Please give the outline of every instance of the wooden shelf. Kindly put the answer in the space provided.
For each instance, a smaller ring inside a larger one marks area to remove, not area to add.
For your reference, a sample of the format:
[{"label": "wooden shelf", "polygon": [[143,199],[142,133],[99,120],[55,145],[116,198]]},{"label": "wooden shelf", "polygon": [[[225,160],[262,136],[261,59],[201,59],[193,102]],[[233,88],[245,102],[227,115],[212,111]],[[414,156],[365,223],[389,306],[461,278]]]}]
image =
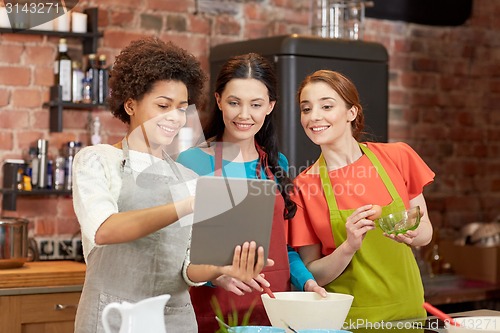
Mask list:
[{"label": "wooden shelf", "polygon": [[47,103],[44,103],[44,107],[56,107],[61,106],[66,109],[75,109],[90,110],[100,108],[104,108],[107,106],[104,104],[80,103],[64,102],[52,101],[51,101]]},{"label": "wooden shelf", "polygon": [[41,189],[34,189],[30,191],[22,191],[14,189],[0,189],[0,192],[3,193],[2,204],[2,210],[10,210],[15,211],[16,209],[17,196],[47,196],[51,195],[62,196],[72,196],[72,190],[63,190]]},{"label": "wooden shelf", "polygon": [[42,35],[58,37],[75,38],[81,38],[79,39],[88,38],[101,38],[104,34],[99,32],[95,33],[94,32],[80,33],[71,32],[57,31],[46,30],[24,29],[20,29],[0,28],[0,34],[11,33],[21,34],[36,35]]},{"label": "wooden shelf", "polygon": [[75,103],[61,101],[62,90],[62,86],[52,86],[50,89],[50,101],[43,105],[49,107],[49,123],[51,132],[61,132],[63,128],[63,112],[65,109],[86,110],[91,110],[100,108],[104,108],[107,106],[103,104]]},{"label": "wooden shelf", "polygon": [[[52,36],[68,38],[74,38],[82,40],[83,54],[96,54],[98,41],[104,34],[98,31],[98,8],[88,8],[83,11],[87,16],[87,33],[64,32],[58,31],[50,31],[26,29],[16,29],[0,28],[0,34],[13,33],[31,35],[37,35]],[[49,114],[50,122],[49,124],[51,132],[61,132],[63,128],[63,109],[92,110],[96,108],[104,107],[105,105],[62,102],[60,96],[62,95],[58,85],[54,87],[51,87],[50,94],[50,101],[43,106],[49,107],[50,116]]]},{"label": "wooden shelf", "polygon": [[87,14],[87,33],[64,32],[58,31],[51,31],[27,29],[18,29],[0,28],[0,34],[8,34],[12,33],[16,34],[35,35],[41,35],[68,38],[72,38],[81,39],[83,43],[83,54],[87,54],[96,53],[98,40],[104,35],[98,31],[98,8],[89,8],[84,10],[84,13]]}]

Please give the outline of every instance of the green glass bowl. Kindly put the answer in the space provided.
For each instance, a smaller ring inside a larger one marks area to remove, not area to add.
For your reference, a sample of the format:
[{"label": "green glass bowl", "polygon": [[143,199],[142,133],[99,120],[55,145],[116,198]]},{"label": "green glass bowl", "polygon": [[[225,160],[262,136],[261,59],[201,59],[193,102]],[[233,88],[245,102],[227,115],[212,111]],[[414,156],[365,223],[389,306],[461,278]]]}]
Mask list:
[{"label": "green glass bowl", "polygon": [[415,230],[418,226],[420,222],[421,215],[419,206],[415,206],[405,211],[398,212],[387,215],[375,220],[375,223],[387,234],[394,234],[394,235],[406,233],[409,230]]}]

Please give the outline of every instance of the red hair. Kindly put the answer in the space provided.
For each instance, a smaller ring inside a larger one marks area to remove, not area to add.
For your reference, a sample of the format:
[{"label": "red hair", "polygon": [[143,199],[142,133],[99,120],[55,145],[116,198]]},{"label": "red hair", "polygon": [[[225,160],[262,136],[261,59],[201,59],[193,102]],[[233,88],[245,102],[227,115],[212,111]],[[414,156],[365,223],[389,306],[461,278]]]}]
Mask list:
[{"label": "red hair", "polygon": [[337,72],[330,70],[319,70],[307,76],[300,84],[297,94],[297,99],[300,104],[300,95],[303,89],[307,84],[317,82],[323,82],[329,85],[332,89],[336,91],[346,104],[347,108],[356,107],[357,109],[357,116],[351,123],[353,137],[358,141],[364,133],[363,131],[364,127],[364,116],[363,109],[360,103],[359,94],[356,87],[352,81],[345,76]]}]

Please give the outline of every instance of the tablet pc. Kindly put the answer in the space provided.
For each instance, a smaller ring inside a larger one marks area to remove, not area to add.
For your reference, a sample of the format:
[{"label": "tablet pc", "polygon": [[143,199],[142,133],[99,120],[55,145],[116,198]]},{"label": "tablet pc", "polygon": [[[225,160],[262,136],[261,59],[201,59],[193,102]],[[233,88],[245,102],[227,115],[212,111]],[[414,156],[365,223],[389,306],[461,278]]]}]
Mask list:
[{"label": "tablet pc", "polygon": [[253,241],[264,248],[265,258],[267,259],[273,220],[276,185],[274,181],[269,180],[204,176],[198,179],[196,188],[191,247],[190,252],[190,259],[193,264],[206,264],[222,266],[231,265],[235,247],[242,244],[246,241]]}]

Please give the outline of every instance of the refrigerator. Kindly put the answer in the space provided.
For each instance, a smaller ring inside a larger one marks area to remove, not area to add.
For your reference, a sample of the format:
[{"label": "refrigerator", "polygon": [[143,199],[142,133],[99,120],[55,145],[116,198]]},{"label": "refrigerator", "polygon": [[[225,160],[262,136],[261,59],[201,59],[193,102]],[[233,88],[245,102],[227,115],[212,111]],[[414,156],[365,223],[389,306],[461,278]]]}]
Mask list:
[{"label": "refrigerator", "polygon": [[259,53],[269,59],[274,65],[277,73],[278,85],[278,101],[272,114],[275,118],[279,137],[280,151],[288,158],[290,165],[290,174],[292,178],[315,162],[320,153],[320,149],[310,141],[304,132],[300,122],[300,113],[296,97],[298,86],[305,76],[319,69],[328,69],[338,71],[350,78],[358,89],[365,116],[365,130],[368,134],[364,139],[372,141],[387,142],[388,134],[388,52],[382,44],[357,40],[349,40],[318,37],[292,34],[288,35],[234,42],[218,45],[211,48],[209,57],[210,67],[210,91],[213,92],[217,75],[223,63],[230,57],[251,52]]}]

